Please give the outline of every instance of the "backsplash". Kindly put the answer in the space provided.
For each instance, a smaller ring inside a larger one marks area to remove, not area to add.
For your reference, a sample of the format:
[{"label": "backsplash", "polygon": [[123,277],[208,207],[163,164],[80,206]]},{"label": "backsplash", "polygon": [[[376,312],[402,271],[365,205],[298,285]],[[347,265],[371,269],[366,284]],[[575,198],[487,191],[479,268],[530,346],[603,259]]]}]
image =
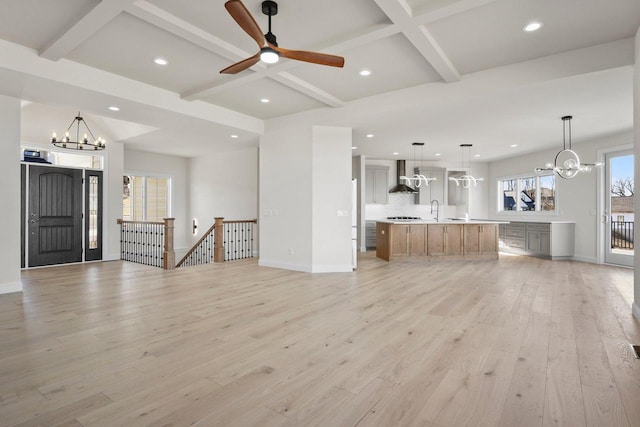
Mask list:
[{"label": "backsplash", "polygon": [[[415,194],[391,193],[388,196],[388,204],[369,204],[365,205],[365,220],[371,220],[384,219],[391,216],[412,216],[424,218],[432,218],[430,205],[425,205],[415,204]],[[449,217],[455,215],[455,206],[441,206],[440,217]],[[448,212],[452,210],[453,213]]]}]

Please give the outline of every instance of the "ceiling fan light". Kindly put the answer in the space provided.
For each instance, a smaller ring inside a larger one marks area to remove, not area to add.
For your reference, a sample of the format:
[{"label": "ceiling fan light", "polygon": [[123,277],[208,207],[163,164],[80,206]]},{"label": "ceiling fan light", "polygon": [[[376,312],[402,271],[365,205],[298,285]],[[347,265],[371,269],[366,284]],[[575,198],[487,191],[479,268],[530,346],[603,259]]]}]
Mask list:
[{"label": "ceiling fan light", "polygon": [[260,60],[268,64],[273,64],[278,62],[279,58],[279,54],[273,49],[269,47],[264,47],[261,49]]}]

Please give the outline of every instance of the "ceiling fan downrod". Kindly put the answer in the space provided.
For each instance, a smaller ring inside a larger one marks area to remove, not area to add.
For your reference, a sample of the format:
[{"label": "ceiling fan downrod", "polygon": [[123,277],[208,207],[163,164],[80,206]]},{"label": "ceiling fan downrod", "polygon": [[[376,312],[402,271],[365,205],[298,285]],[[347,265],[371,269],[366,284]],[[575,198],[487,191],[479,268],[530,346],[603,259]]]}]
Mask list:
[{"label": "ceiling fan downrod", "polygon": [[271,0],[266,0],[262,2],[262,13],[268,16],[268,31],[265,35],[266,40],[271,44],[275,46],[278,46],[275,35],[271,31],[271,17],[278,13],[278,6],[276,2]]}]

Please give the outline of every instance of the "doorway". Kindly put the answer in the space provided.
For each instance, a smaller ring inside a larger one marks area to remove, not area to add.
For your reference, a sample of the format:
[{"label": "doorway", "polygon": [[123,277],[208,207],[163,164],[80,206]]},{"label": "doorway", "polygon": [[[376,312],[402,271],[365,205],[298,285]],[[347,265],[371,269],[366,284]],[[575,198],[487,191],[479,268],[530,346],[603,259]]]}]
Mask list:
[{"label": "doorway", "polygon": [[49,166],[22,164],[22,172],[23,217],[22,225],[22,266],[33,267],[70,263],[102,259],[102,172]]},{"label": "doorway", "polygon": [[605,238],[604,259],[605,263],[627,266],[633,266],[634,260],[634,156],[632,150],[621,150],[605,154],[605,197],[604,216],[605,228],[604,232]]}]

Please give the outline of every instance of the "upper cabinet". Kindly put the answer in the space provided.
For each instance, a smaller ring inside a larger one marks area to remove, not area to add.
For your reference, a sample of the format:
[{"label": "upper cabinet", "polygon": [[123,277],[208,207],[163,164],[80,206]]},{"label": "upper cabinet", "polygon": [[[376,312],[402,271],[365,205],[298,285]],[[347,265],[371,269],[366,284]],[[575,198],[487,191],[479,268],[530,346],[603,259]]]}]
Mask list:
[{"label": "upper cabinet", "polygon": [[415,172],[429,178],[436,178],[436,181],[430,181],[428,186],[423,181],[417,189],[416,200],[416,204],[430,204],[432,200],[437,200],[442,205],[447,204],[447,200],[445,200],[446,188],[447,188],[446,173],[445,169],[439,168],[415,168]]},{"label": "upper cabinet", "polygon": [[370,166],[366,166],[365,179],[365,200],[366,204],[388,204],[388,183],[389,167],[383,166],[372,165]]}]

